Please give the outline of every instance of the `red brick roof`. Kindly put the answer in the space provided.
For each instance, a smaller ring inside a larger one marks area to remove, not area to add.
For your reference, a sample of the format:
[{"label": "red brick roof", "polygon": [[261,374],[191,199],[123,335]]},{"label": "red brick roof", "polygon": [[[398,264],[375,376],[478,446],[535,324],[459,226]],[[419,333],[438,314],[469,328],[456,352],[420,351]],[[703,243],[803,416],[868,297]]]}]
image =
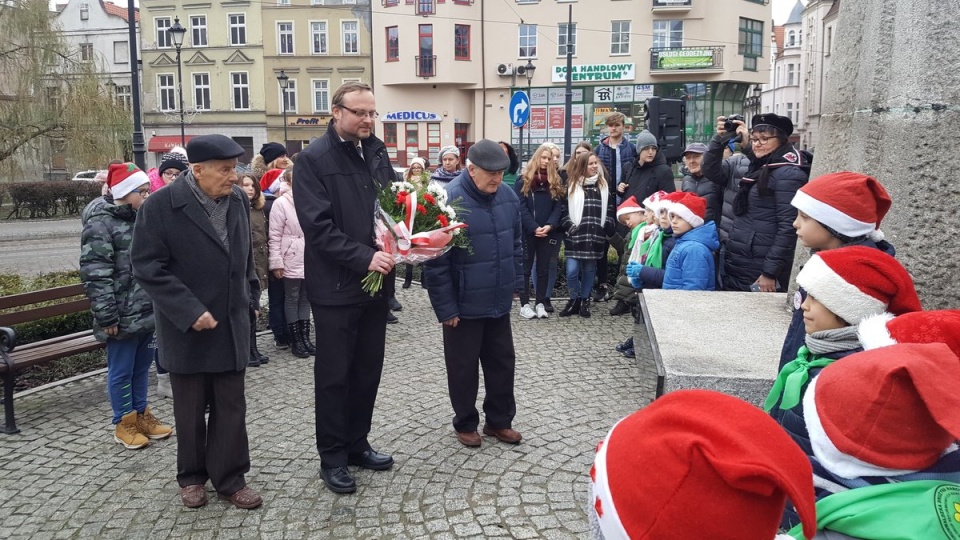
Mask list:
[{"label": "red brick roof", "polygon": [[782,53],[784,45],[784,28],[782,25],[773,27],[774,33],[774,40],[776,48],[774,52],[773,57],[779,57]]},{"label": "red brick roof", "polygon": [[[111,3],[100,0],[101,5],[107,14],[120,17],[126,22],[129,22],[128,15],[128,8],[125,6],[121,7]],[[135,17],[136,23],[140,21],[139,9],[135,7]]]}]

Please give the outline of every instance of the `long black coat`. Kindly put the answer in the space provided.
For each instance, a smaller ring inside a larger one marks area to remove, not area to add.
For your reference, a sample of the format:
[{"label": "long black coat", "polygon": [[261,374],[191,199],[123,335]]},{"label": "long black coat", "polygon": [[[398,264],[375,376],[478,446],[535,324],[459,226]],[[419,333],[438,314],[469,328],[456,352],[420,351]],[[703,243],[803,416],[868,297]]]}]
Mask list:
[{"label": "long black coat", "polygon": [[671,168],[667,163],[662,149],[656,155],[652,162],[640,165],[638,159],[633,161],[630,166],[625,168],[623,179],[629,184],[623,195],[623,199],[635,196],[638,203],[642,204],[644,200],[654,193],[661,190],[669,193],[676,191],[676,186]]},{"label": "long black coat", "polygon": [[[149,197],[140,208],[134,231],[132,254],[134,276],[154,301],[160,365],[171,372],[180,374],[213,373],[245,370],[249,359],[250,335],[250,310],[258,305],[260,290],[251,245],[248,198],[239,187],[234,187],[229,199],[227,222],[229,252],[224,246],[205,212],[185,179],[181,178]],[[218,322],[216,328],[197,332],[190,327],[207,310]]]},{"label": "long black coat", "polygon": [[722,246],[726,243],[734,222],[733,204],[739,189],[740,180],[748,170],[752,159],[748,153],[735,154],[729,158],[723,159],[723,151],[730,137],[723,134],[718,134],[710,141],[707,151],[704,155],[701,167],[704,177],[720,186],[723,190],[721,218],[718,222],[718,233]]}]

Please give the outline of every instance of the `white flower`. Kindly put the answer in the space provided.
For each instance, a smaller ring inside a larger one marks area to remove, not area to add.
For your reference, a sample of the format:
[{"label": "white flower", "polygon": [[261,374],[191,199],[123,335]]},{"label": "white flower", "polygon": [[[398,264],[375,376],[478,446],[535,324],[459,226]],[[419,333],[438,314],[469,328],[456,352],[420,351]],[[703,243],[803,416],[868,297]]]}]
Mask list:
[{"label": "white flower", "polygon": [[427,188],[428,193],[432,194],[438,202],[438,205],[442,207],[447,201],[447,195],[446,191],[444,187],[438,184],[434,183],[430,183]]},{"label": "white flower", "polygon": [[416,188],[410,183],[405,181],[400,181],[391,183],[391,192],[398,193],[402,191],[409,192],[415,192]]}]

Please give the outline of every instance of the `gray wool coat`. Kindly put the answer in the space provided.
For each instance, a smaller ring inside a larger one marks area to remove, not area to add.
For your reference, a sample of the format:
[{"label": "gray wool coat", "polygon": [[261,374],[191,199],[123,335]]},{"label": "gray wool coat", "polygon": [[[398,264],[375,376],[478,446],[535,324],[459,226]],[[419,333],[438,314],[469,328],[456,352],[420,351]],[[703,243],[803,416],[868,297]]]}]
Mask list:
[{"label": "gray wool coat", "polygon": [[[245,370],[249,357],[250,335],[250,310],[258,305],[260,292],[251,245],[248,199],[241,189],[235,186],[230,196],[226,222],[228,234],[229,251],[224,247],[208,217],[185,180],[181,178],[150,196],[139,209],[133,238],[132,257],[134,276],[154,302],[160,365],[171,372],[179,374],[214,373]],[[197,332],[191,326],[207,310],[218,322],[216,328]]]}]

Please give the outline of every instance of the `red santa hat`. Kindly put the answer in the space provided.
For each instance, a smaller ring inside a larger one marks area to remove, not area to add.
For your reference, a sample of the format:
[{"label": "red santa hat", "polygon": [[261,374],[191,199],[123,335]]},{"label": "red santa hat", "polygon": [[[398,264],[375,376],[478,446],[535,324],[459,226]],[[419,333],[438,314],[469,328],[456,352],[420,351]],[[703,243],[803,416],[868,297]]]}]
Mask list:
[{"label": "red santa hat", "polygon": [[667,196],[667,192],[661,190],[652,194],[648,197],[642,202],[643,207],[655,213],[659,210],[657,206],[663,197]]},{"label": "red santa hat", "polygon": [[960,356],[960,310],[936,310],[911,312],[896,317],[889,313],[866,318],[859,324],[858,335],[864,349],[869,350],[901,343],[943,343],[949,346],[956,356]]},{"label": "red santa hat", "polygon": [[808,387],[803,398],[803,410],[815,458],[832,473],[845,478],[864,476],[895,476],[925,469],[935,464],[946,449],[960,437],[960,398],[956,381],[960,380],[960,359],[943,343],[900,344],[851,355],[824,368]]},{"label": "red santa hat", "polygon": [[876,242],[884,238],[878,227],[891,206],[891,198],[883,187],[875,178],[859,173],[843,171],[821,176],[810,181],[797,191],[792,201],[792,205],[822,224],[845,236],[853,238],[867,236]]},{"label": "red santa hat", "polygon": [[797,283],[833,313],[851,325],[859,324],[865,318],[888,311],[896,315],[921,310],[921,305],[911,276],[896,259],[880,250],[863,246],[852,246],[818,252],[807,262],[797,276]]},{"label": "red santa hat", "polygon": [[639,212],[643,212],[643,208],[639,204],[634,196],[630,196],[619,205],[617,209],[616,215],[618,219],[627,214]]},{"label": "red santa hat", "polygon": [[802,520],[804,537],[812,539],[817,529],[811,466],[806,455],[777,423],[759,409],[737,398],[710,390],[679,390],[668,394],[617,423],[599,446],[591,474],[593,497],[592,504],[605,539],[669,538],[675,540],[716,538],[772,539],[777,532],[787,497],[793,502]]},{"label": "red santa hat", "polygon": [[263,174],[260,180],[261,191],[268,191],[272,193],[276,193],[276,188],[275,184],[281,181],[280,177],[282,176],[285,171],[284,169],[270,169]]},{"label": "red santa hat", "polygon": [[705,199],[694,194],[681,192],[684,195],[677,201],[672,203],[667,207],[668,211],[668,215],[676,215],[688,223],[694,228],[701,227],[704,223],[706,213],[707,203]]},{"label": "red santa hat", "polygon": [[113,164],[109,166],[107,177],[107,183],[115,203],[144,184],[149,184],[150,180],[148,176],[134,164],[129,163]]}]

